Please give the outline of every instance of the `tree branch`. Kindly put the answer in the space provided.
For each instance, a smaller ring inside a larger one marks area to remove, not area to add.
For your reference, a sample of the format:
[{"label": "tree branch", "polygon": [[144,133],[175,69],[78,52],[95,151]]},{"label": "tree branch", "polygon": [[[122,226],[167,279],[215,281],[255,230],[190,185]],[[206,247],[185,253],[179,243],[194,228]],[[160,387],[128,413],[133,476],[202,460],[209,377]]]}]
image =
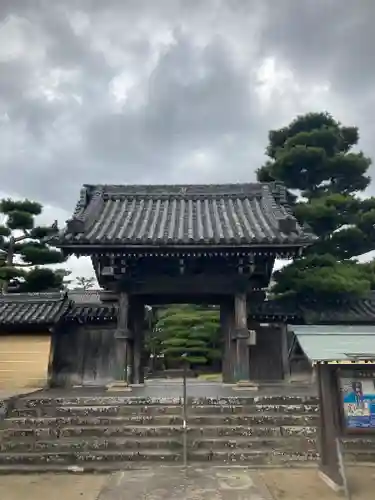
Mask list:
[{"label": "tree branch", "polygon": [[21,241],[23,241],[29,238],[30,238],[30,233],[28,233],[25,229],[24,231],[24,235],[18,237],[14,237],[14,242],[17,243]]}]

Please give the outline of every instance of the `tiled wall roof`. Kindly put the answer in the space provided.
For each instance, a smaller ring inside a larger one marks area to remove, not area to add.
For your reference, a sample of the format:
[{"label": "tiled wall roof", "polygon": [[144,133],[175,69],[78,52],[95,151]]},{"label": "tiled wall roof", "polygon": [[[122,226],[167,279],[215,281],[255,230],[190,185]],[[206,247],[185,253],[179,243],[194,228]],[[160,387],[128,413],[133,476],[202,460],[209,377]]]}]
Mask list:
[{"label": "tiled wall roof", "polygon": [[73,290],[68,293],[69,298],[72,302],[70,308],[64,318],[68,321],[74,321],[82,323],[93,322],[115,322],[117,318],[117,304],[109,300],[105,300],[108,295],[110,300],[111,294],[98,290]]},{"label": "tiled wall roof", "polygon": [[316,301],[307,302],[291,300],[269,300],[259,304],[254,305],[251,310],[251,316],[253,319],[262,318],[263,321],[275,321],[282,320],[286,322],[293,323],[326,324],[375,324],[375,294],[371,293],[367,297],[352,299],[320,302]]},{"label": "tiled wall roof", "polygon": [[51,325],[57,322],[64,314],[67,311],[69,304],[65,293],[57,293],[9,294],[0,295],[0,325],[6,326],[15,325]]},{"label": "tiled wall roof", "polygon": [[[84,322],[116,322],[118,307],[110,293],[93,290],[85,291],[75,290],[68,293],[60,292],[55,293],[11,294],[0,295],[0,328],[6,328],[11,326],[22,327],[28,325],[38,325],[51,326],[61,320]],[[249,316],[256,321],[265,322],[284,322],[298,324],[304,323],[313,324],[375,324],[375,294],[371,294],[366,297],[351,300],[332,302],[298,302],[291,300],[270,300],[257,304],[249,304]]]}]

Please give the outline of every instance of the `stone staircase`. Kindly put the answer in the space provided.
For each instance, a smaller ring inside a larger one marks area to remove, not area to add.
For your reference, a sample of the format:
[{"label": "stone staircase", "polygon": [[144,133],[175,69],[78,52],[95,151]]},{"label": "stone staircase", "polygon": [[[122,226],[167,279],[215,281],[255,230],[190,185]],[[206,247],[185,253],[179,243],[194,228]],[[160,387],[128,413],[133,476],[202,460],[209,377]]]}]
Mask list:
[{"label": "stone staircase", "polygon": [[0,433],[0,471],[9,469],[40,470],[68,469],[73,467],[86,470],[119,469],[138,463],[153,461],[158,462],[178,462],[182,455],[182,418],[180,400],[147,400],[118,396],[80,396],[59,398],[25,398],[18,401],[2,423]]},{"label": "stone staircase", "polygon": [[[183,430],[182,403],[179,398],[143,398],[103,395],[97,396],[39,397],[33,395],[16,400],[0,425],[0,472],[52,470],[113,470],[131,467],[142,467],[150,462],[174,464],[182,463],[183,454]],[[253,466],[299,466],[314,463],[317,457],[316,444],[316,426],[318,422],[318,411],[317,398],[310,396],[258,396],[219,398],[189,398],[187,438],[189,463],[239,464]]]},{"label": "stone staircase", "polygon": [[304,465],[315,461],[318,456],[316,448],[316,427],[318,423],[318,402],[316,397],[288,396],[256,396],[252,397],[223,398],[215,400],[202,399],[193,401],[191,406],[188,420],[189,424],[189,457],[191,461],[207,463],[209,461],[220,463],[240,464],[252,466],[295,466]]}]

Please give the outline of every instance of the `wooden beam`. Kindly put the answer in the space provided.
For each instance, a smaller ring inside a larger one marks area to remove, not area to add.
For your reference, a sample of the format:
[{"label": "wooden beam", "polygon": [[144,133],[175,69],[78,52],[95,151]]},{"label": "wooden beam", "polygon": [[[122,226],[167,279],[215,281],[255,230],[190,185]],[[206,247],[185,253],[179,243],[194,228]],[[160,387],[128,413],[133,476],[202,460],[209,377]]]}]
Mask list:
[{"label": "wooden beam", "polygon": [[239,289],[245,293],[250,293],[253,289],[253,285],[250,277],[245,275],[240,276],[236,274],[210,275],[205,274],[197,275],[177,275],[172,277],[161,274],[158,276],[152,276],[141,278],[128,278],[120,279],[118,283],[122,290],[134,295],[176,295],[187,294],[200,296],[209,294],[216,295],[234,295]]}]

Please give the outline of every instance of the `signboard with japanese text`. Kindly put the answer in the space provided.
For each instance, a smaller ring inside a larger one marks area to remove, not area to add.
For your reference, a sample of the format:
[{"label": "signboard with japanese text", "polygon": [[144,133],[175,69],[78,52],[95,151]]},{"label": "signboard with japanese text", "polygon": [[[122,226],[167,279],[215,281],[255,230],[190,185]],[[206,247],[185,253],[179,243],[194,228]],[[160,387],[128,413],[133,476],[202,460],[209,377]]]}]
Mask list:
[{"label": "signboard with japanese text", "polygon": [[340,387],[343,405],[344,422],[347,430],[364,429],[375,430],[375,369],[365,370],[354,370],[346,369],[341,371],[340,380]]}]

